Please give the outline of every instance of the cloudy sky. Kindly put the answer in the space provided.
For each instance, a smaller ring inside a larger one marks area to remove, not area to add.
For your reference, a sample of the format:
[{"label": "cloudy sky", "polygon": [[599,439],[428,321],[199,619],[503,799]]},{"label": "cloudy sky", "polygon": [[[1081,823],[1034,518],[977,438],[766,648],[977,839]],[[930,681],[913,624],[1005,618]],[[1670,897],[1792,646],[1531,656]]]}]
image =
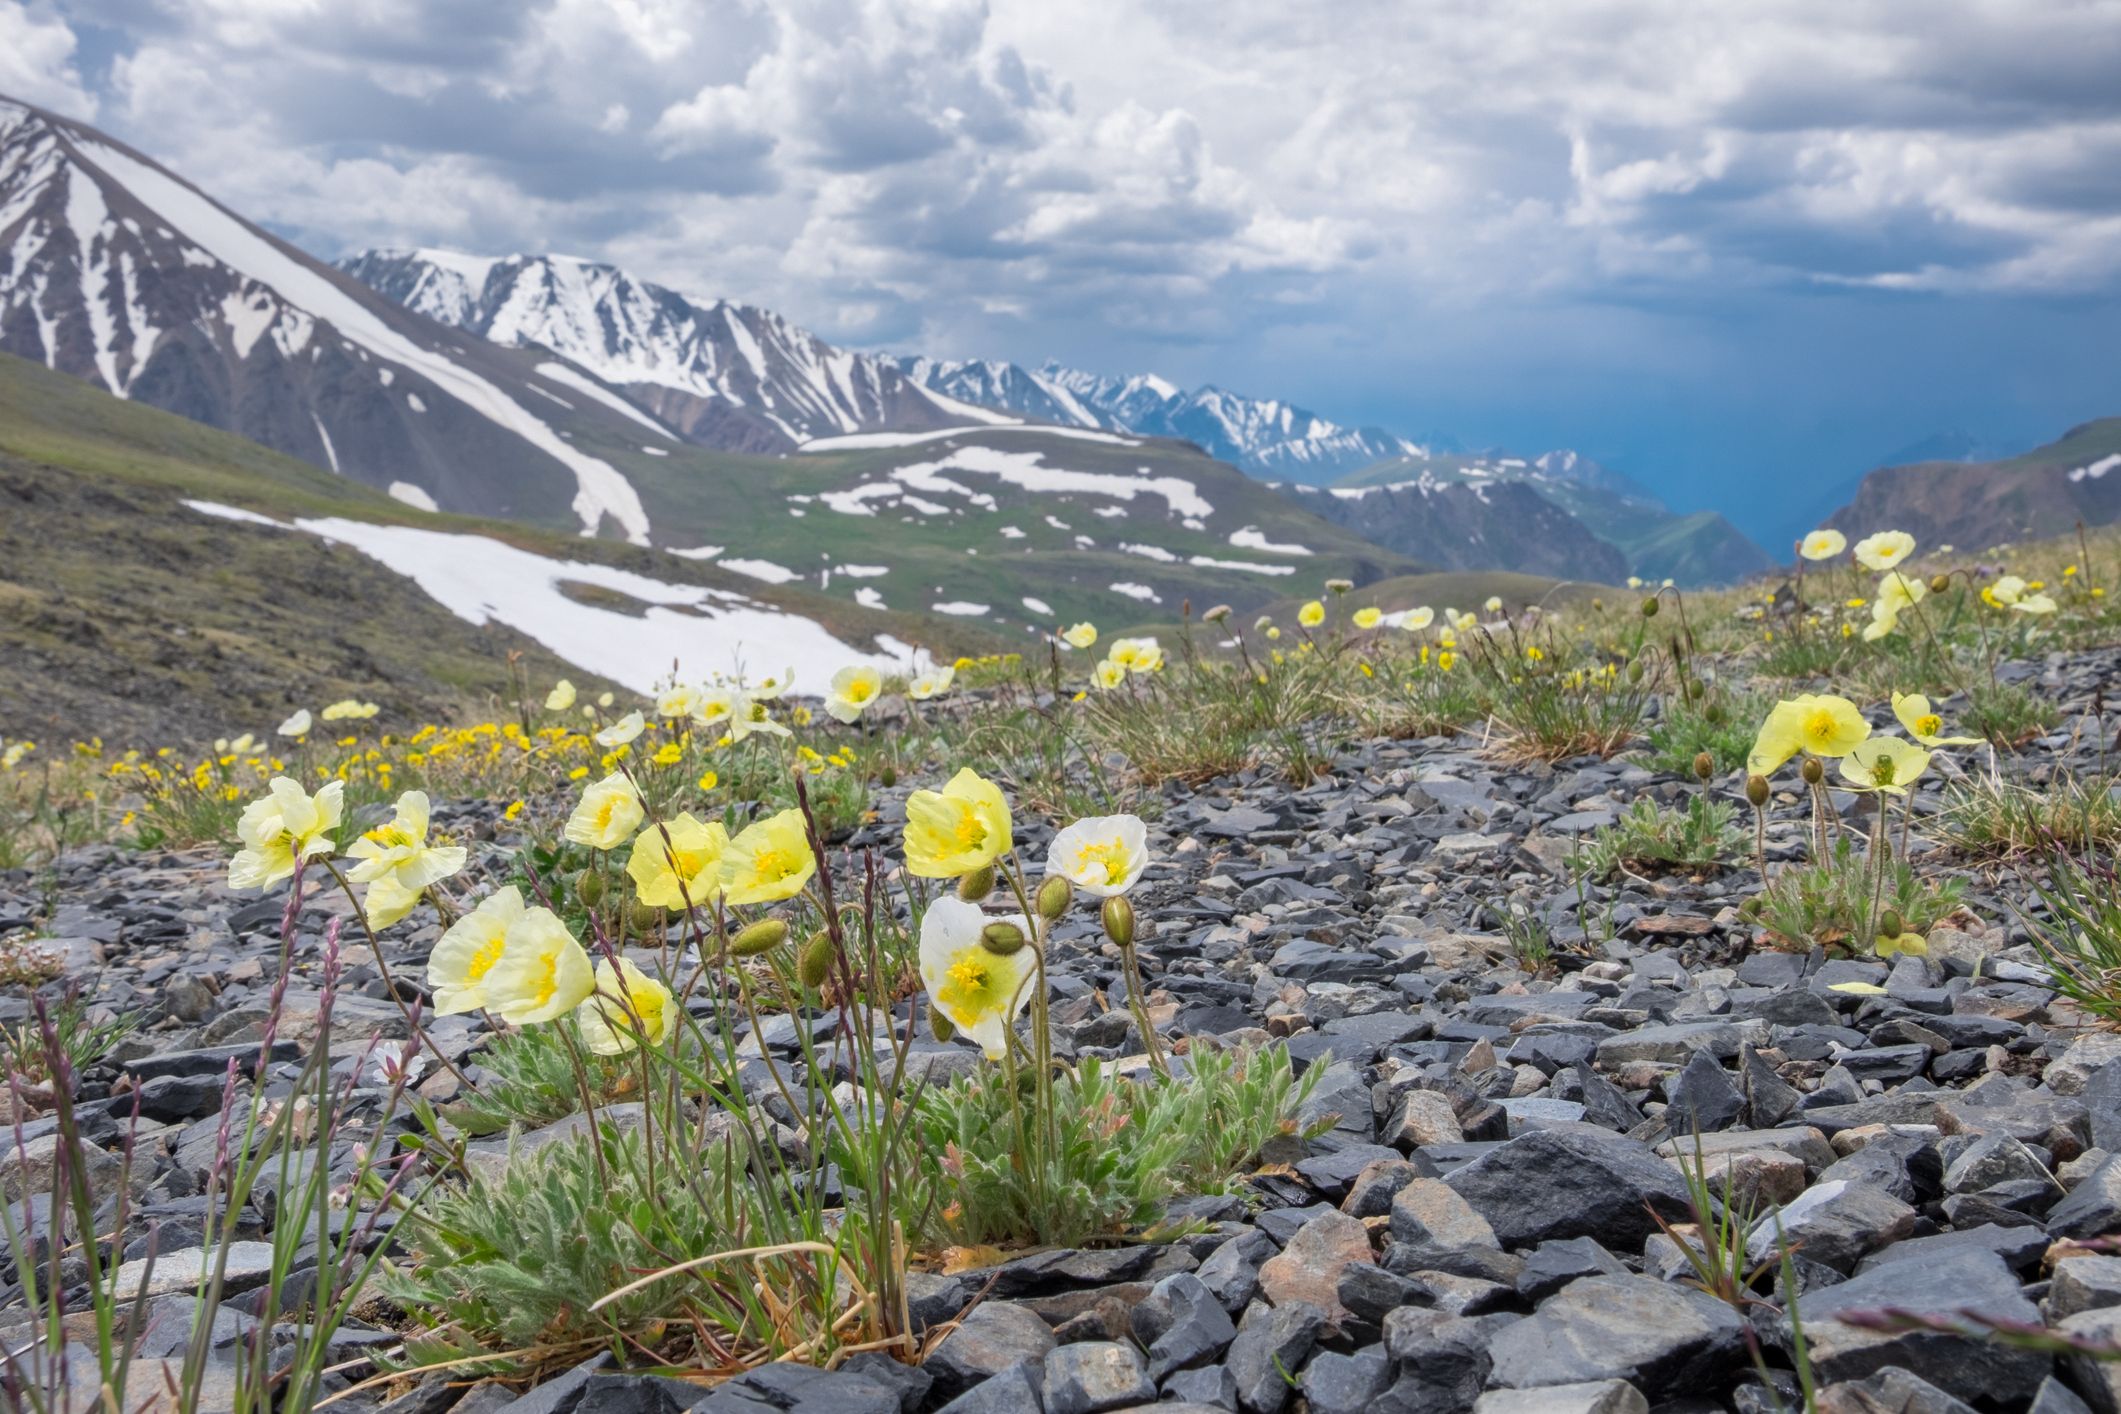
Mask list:
[{"label": "cloudy sky", "polygon": [[767,304],[851,345],[1139,371],[1291,399],[1339,420],[1533,451],[1567,444],[1623,468],[1684,506],[1716,505],[1764,536],[1790,530],[1847,478],[1906,444],[1954,429],[2014,451],[2121,404],[2121,0],[1759,0],[1317,0],[441,0],[0,0],[0,89],[99,124],[321,255],[405,243],[602,256],[682,290]]}]

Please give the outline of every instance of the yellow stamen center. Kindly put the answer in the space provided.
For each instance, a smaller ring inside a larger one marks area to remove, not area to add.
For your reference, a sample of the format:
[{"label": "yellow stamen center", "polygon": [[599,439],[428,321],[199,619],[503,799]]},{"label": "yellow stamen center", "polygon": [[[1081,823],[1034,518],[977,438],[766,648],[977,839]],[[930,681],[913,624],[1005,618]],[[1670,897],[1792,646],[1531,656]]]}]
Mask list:
[{"label": "yellow stamen center", "polygon": [[1128,861],[1122,844],[1116,840],[1086,844],[1078,853],[1078,870],[1087,874],[1095,867],[1102,867],[1105,872],[1104,882],[1109,886],[1117,886],[1125,883],[1128,876]]},{"label": "yellow stamen center", "polygon": [[1816,744],[1824,745],[1830,743],[1838,732],[1834,715],[1826,709],[1817,709],[1810,714],[1805,723],[1805,736]]},{"label": "yellow stamen center", "polygon": [[754,858],[754,869],[764,880],[777,881],[785,879],[796,873],[799,867],[795,859],[786,851],[771,846],[757,852]]},{"label": "yellow stamen center", "polygon": [[1929,714],[1918,717],[1915,726],[1916,733],[1921,736],[1930,737],[1938,735],[1942,729],[1941,715]]},{"label": "yellow stamen center", "polygon": [[550,1003],[557,990],[557,954],[549,954],[541,960],[541,967],[532,986],[537,1006],[542,1007]]}]

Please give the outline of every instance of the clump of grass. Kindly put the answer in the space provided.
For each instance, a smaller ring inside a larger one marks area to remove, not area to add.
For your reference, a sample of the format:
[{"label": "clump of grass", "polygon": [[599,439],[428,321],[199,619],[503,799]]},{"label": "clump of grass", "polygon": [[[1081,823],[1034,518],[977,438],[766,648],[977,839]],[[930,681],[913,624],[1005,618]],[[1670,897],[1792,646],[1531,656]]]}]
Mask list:
[{"label": "clump of grass", "polygon": [[2034,886],[2040,909],[2026,914],[2034,942],[2054,986],[2086,1010],[2112,1023],[2121,1022],[2121,877],[2117,877],[2113,854],[2080,856],[2051,843],[2041,850],[2045,879]]},{"label": "clump of grass", "polygon": [[[14,1025],[0,1024],[0,1082],[12,1076],[31,1086],[46,1085],[59,1073],[77,1073],[102,1059],[135,1028],[138,1019],[129,1015],[95,1014],[72,992],[48,1011],[49,1037],[37,1019],[26,1019]],[[63,1070],[53,1065],[54,1052],[66,1062]]]},{"label": "clump of grass", "polygon": [[1926,880],[1902,858],[1875,862],[1860,858],[1844,837],[1825,860],[1784,868],[1745,907],[1764,929],[1772,947],[1805,952],[1814,946],[1853,953],[1867,953],[1876,921],[1888,912],[1898,914],[1907,932],[1922,934],[1963,907],[1966,881],[1956,878]]},{"label": "clump of grass", "polygon": [[64,957],[46,944],[45,940],[31,935],[19,935],[0,940],[0,986],[32,988],[57,979],[64,971]]},{"label": "clump of grass", "polygon": [[1732,696],[1713,689],[1702,698],[1689,700],[1684,694],[1672,699],[1647,734],[1649,763],[1654,769],[1671,774],[1692,775],[1696,758],[1706,751],[1719,774],[1735,771],[1743,767],[1758,724],[1768,707],[1767,700],[1750,694]]},{"label": "clump of grass", "polygon": [[1940,820],[1945,838],[1967,854],[1993,858],[2014,856],[2058,847],[2074,852],[2121,843],[2121,784],[2110,775],[2061,774],[2041,788],[1991,772],[1954,783],[1946,792]]},{"label": "clump of grass", "polygon": [[1220,1191],[1272,1137],[1300,1131],[1296,1113],[1317,1074],[1297,1079],[1285,1051],[1278,1048],[1228,1054],[1199,1050],[1186,1057],[1191,1073],[1182,1081],[1148,1084],[1120,1079],[1093,1057],[1056,1081],[1053,1101],[1062,1141],[1047,1154],[1052,1173],[1029,1173],[1024,1155],[993,1143],[993,1136],[1007,1131],[1014,1108],[1030,1100],[1011,1091],[1006,1074],[987,1072],[923,1094],[918,1103],[923,1153],[938,1185],[954,1192],[956,1201],[936,1215],[937,1237],[967,1244],[1037,1242],[1067,1246],[1092,1237],[1112,1237],[1153,1224],[1166,1200],[1180,1194]]},{"label": "clump of grass", "polygon": [[1554,947],[1551,930],[1545,921],[1533,913],[1513,908],[1503,914],[1501,924],[1504,937],[1520,970],[1535,975],[1546,973],[1553,964]]},{"label": "clump of grass", "polygon": [[1962,725],[2003,749],[2015,749],[2052,727],[2059,718],[2055,705],[2017,683],[1979,683],[1969,692],[1967,705],[1961,714]]},{"label": "clump of grass", "polygon": [[1747,843],[1734,806],[1701,793],[1691,794],[1682,808],[1666,810],[1650,797],[1638,797],[1614,824],[1596,832],[1579,857],[1579,868],[1590,878],[1605,879],[1622,872],[1636,873],[1705,872],[1715,870],[1742,853]]},{"label": "clump of grass", "polygon": [[1485,697],[1498,734],[1496,744],[1503,754],[1524,759],[1556,761],[1583,754],[1609,758],[1632,743],[1640,733],[1650,697],[1661,679],[1655,658],[1633,657],[1624,666],[1618,659],[1568,644],[1548,626],[1543,630],[1521,630],[1513,621],[1500,634],[1481,628],[1463,637],[1465,660]]}]

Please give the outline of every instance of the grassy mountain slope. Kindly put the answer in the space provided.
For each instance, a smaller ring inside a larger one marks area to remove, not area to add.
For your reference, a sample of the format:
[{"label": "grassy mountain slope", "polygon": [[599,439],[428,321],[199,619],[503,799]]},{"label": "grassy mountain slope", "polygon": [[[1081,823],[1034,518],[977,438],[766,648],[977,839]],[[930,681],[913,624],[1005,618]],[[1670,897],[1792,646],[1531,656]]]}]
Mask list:
[{"label": "grassy mountain slope", "polygon": [[1884,529],[1905,529],[1928,547],[1947,543],[1974,550],[2010,541],[2066,534],[2079,522],[2101,526],[2121,519],[2121,418],[2106,418],[2080,425],[2055,442],[2015,457],[1986,463],[1931,462],[1877,469],[1865,477],[1853,500],[1827,522],[1854,537]]},{"label": "grassy mountain slope", "polygon": [[268,729],[292,709],[354,695],[378,701],[399,722],[446,710],[457,699],[505,691],[508,652],[520,650],[535,681],[567,675],[584,684],[596,677],[508,627],[467,623],[404,577],[351,548],[309,535],[202,516],[181,503],[196,498],[280,518],[328,517],[481,536],[534,554],[725,591],[816,620],[852,643],[885,633],[944,652],[980,650],[1002,642],[976,626],[927,616],[874,612],[795,586],[779,588],[655,551],[513,524],[422,512],[360,484],[215,429],[121,399],[35,364],[0,354],[0,734],[40,737],[98,734],[130,741],[189,739]]},{"label": "grassy mountain slope", "polygon": [[1134,438],[1095,440],[1057,430],[986,428],[901,445],[829,447],[786,458],[758,458],[686,448],[653,457],[626,443],[582,444],[622,468],[639,489],[659,544],[685,551],[720,546],[719,561],[782,574],[852,609],[858,600],[924,614],[946,604],[965,622],[1024,642],[1029,633],[1084,618],[1101,623],[1177,617],[1184,600],[1247,607],[1339,576],[1365,582],[1423,567],[1289,503],[1273,490],[1184,443]]}]

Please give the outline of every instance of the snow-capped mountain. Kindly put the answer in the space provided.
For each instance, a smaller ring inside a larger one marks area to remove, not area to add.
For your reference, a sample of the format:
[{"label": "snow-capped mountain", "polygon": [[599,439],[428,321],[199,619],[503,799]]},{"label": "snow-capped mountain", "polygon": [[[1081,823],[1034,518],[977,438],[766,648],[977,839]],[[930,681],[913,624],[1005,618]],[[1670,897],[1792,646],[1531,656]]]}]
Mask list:
[{"label": "snow-capped mountain", "polygon": [[[571,518],[587,533],[610,523],[643,544],[650,528],[635,488],[611,463],[575,448],[565,429],[582,421],[603,426],[615,413],[577,395],[576,383],[625,408],[623,402],[572,370],[547,388],[522,356],[481,343],[406,311],[237,216],[165,168],[91,128],[0,97],[0,349],[99,384],[114,394],[180,413],[383,488],[413,504],[553,521]],[[643,414],[630,412],[656,436],[671,437]]]},{"label": "snow-capped mountain", "polygon": [[1190,440],[1216,457],[1259,475],[1322,485],[1360,468],[1391,458],[1426,455],[1422,445],[1380,429],[1345,427],[1280,400],[1249,398],[1210,385],[1187,391],[1153,374],[1113,377],[1047,364],[1034,372],[1015,364],[980,360],[953,362],[902,356],[897,365],[920,384],[958,400],[995,408],[1027,419]]},{"label": "snow-capped mountain", "polygon": [[891,361],[836,348],[771,311],[721,300],[696,300],[607,264],[561,256],[480,257],[440,250],[368,250],[339,262],[341,270],[412,310],[504,345],[551,350],[612,385],[698,444],[724,450],[781,454],[816,438],[874,431],[912,431],[1013,420],[922,387]]}]

